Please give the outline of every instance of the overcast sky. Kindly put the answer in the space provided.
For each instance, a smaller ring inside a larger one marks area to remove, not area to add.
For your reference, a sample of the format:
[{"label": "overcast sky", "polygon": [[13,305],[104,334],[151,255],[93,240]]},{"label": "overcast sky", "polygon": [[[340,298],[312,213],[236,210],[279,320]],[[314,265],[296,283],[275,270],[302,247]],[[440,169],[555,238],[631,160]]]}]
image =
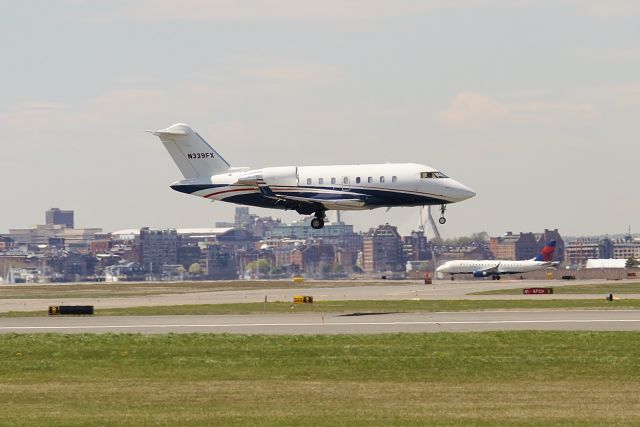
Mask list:
[{"label": "overcast sky", "polygon": [[[280,0],[82,1],[6,1],[0,15],[0,34],[3,44],[0,96],[0,232],[44,222],[44,211],[51,207],[76,210],[76,226],[99,226],[108,231],[137,227],[206,227],[232,218],[235,205],[205,200],[175,192],[167,186],[182,177],[157,138],[143,132],[181,122],[191,124],[231,165],[250,167],[385,162],[419,162],[438,168],[478,192],[474,199],[448,206],[448,223],[440,229],[446,238],[484,230],[491,234],[556,228],[568,236],[640,230],[640,1],[540,0],[360,0]],[[395,208],[390,211],[347,212],[343,218],[361,230],[389,221],[406,233],[418,225],[419,208]],[[253,212],[293,220],[297,214],[251,208]]]}]

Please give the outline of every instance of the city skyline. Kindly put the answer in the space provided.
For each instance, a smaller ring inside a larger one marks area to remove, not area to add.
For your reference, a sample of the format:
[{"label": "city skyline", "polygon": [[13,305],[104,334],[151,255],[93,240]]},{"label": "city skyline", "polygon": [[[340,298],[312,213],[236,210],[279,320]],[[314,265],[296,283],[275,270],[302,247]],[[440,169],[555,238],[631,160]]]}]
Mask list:
[{"label": "city skyline", "polygon": [[[635,121],[640,111],[640,9],[634,1],[474,1],[324,2],[313,7],[288,0],[243,2],[151,2],[142,1],[14,3],[5,7],[0,33],[8,40],[0,106],[0,123],[3,127],[0,232],[44,222],[41,213],[53,206],[77,210],[79,226],[111,230],[147,226],[155,228],[211,226],[215,221],[232,218],[234,206],[192,199],[167,187],[181,176],[156,139],[142,131],[164,128],[178,121],[191,124],[234,166],[264,166],[415,161],[436,167],[466,183],[479,194],[465,203],[450,206],[441,234],[446,238],[485,230],[492,235],[513,231],[558,228],[566,235],[597,235],[639,228],[640,207],[635,189],[639,151]],[[383,223],[395,224],[404,235],[418,226],[418,208],[395,208],[390,211],[346,213],[343,218],[362,232]],[[293,220],[301,217],[296,213],[251,209],[255,214]]]},{"label": "city skyline", "polygon": [[[181,227],[177,226],[157,227],[146,225],[125,227],[118,229],[109,229],[102,227],[98,224],[74,226],[76,210],[70,209],[50,208],[43,213],[45,220],[25,227],[14,226],[3,232],[0,232],[0,236],[11,237],[11,231],[22,232],[27,230],[46,229],[57,230],[63,232],[65,228],[72,232],[86,230],[92,233],[105,234],[119,234],[143,228],[154,230],[178,230],[182,229],[197,230],[238,228],[238,224],[250,222],[257,224],[262,220],[266,220],[271,224],[279,223],[282,227],[296,230],[296,234],[301,233],[308,238],[324,234],[323,230],[317,230],[310,227],[310,216],[300,216],[290,221],[286,221],[276,215],[261,216],[255,213],[259,211],[264,211],[268,213],[277,211],[237,205],[233,205],[235,212],[233,216],[228,218],[217,218],[211,223],[196,227]],[[588,234],[568,235],[563,233],[565,238],[574,240],[607,238],[614,239],[636,238],[640,235],[629,227],[623,232],[616,230],[600,234]],[[504,230],[498,233],[489,233],[485,230],[477,230],[467,235],[461,235],[442,238],[442,242],[448,239],[473,238],[484,233],[487,239],[502,238],[512,238],[524,234],[532,234],[532,231],[520,230]],[[400,229],[396,224],[385,222],[377,224],[363,230],[358,230],[355,225],[344,218],[345,211],[341,211],[340,219],[334,214],[334,218],[326,223],[333,227],[335,232],[337,226],[345,227],[357,234],[366,234],[378,227],[385,225]],[[426,219],[426,212],[423,227],[418,226],[408,232],[399,233],[407,236],[416,231],[422,232],[429,240],[439,240]],[[273,238],[287,238],[285,234],[275,233]],[[543,230],[553,230],[557,232],[559,228],[547,227]]]},{"label": "city skyline", "polygon": [[[619,279],[628,273],[623,268],[632,268],[640,256],[640,240],[628,235],[621,239],[599,238],[572,239],[553,229],[514,233],[510,232],[497,237],[481,233],[450,241],[429,241],[420,229],[404,236],[391,224],[381,224],[363,233],[355,233],[352,225],[344,223],[328,223],[323,229],[311,229],[307,221],[287,223],[251,214],[248,208],[236,208],[233,222],[224,222],[214,228],[127,229],[106,233],[100,228],[75,228],[75,211],[52,208],[45,212],[46,223],[29,229],[12,229],[8,235],[0,235],[0,282],[13,283],[86,281],[193,280],[222,280],[296,277],[301,275],[314,278],[374,277],[381,274],[383,278],[420,279],[448,262],[465,263],[470,260],[481,260],[483,266],[504,261],[531,260],[544,249],[548,258],[562,267],[553,271],[529,270],[530,265],[513,268],[525,268],[519,274],[532,274],[539,279],[551,275],[565,277],[568,270],[583,277]],[[447,271],[454,274],[472,271]]]}]

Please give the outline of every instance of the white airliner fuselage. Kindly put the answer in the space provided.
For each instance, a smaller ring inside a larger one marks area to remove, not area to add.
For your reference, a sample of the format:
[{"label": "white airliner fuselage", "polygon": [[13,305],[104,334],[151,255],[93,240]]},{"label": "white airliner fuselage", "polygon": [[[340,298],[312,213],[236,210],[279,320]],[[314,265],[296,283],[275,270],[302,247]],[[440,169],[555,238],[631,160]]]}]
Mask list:
[{"label": "white airliner fuselage", "polygon": [[[161,140],[186,179],[171,184],[173,190],[209,199],[259,207],[294,210],[303,215],[315,214],[311,227],[320,228],[324,225],[324,212],[328,210],[362,210],[382,207],[440,205],[443,214],[447,204],[461,201],[476,195],[471,189],[431,167],[415,163],[319,166],[294,166],[268,167],[260,169],[233,168],[191,128],[183,124],[176,124],[166,129],[154,132]],[[446,222],[443,215],[439,222]]]},{"label": "white airliner fuselage", "polygon": [[455,260],[447,262],[436,269],[437,273],[456,274],[474,274],[478,277],[482,277],[504,274],[512,274],[525,273],[534,271],[552,266],[552,262],[528,260],[517,261],[503,260]]},{"label": "white airliner fuselage", "polygon": [[501,275],[508,274],[519,274],[526,273],[550,267],[555,267],[558,263],[552,261],[557,242],[552,240],[543,247],[537,257],[529,260],[521,260],[517,261],[507,260],[456,260],[448,261],[436,269],[437,273],[454,275],[457,274],[473,274],[474,277],[491,277],[499,280]]}]

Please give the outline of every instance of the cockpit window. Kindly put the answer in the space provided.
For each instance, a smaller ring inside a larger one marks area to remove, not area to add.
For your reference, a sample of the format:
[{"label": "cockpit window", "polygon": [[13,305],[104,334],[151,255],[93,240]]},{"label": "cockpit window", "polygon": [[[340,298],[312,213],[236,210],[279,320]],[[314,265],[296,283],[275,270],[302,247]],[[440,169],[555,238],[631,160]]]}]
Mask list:
[{"label": "cockpit window", "polygon": [[438,171],[434,172],[421,172],[420,176],[421,176],[422,179],[441,178],[448,178],[448,176],[447,176],[441,172],[436,172]]}]

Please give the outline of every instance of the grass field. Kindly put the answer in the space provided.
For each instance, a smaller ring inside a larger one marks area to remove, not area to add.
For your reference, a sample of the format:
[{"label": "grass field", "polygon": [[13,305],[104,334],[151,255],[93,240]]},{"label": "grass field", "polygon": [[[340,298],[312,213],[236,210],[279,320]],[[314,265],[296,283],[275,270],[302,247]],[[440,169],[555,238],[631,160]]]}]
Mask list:
[{"label": "grass field", "polygon": [[[309,312],[330,313],[377,312],[431,312],[492,310],[539,309],[640,309],[640,299],[623,299],[610,302],[603,299],[557,300],[402,300],[379,300],[323,301],[318,301],[311,304],[292,304],[288,302],[217,304],[130,307],[124,308],[112,308],[96,309],[96,316],[143,315],[208,315],[274,313],[304,313]],[[17,311],[0,313],[0,318],[15,317],[32,317],[47,316],[47,310],[25,312]]]},{"label": "grass field", "polygon": [[[36,285],[21,286],[17,285],[0,286],[0,299],[35,298],[101,298],[157,295],[165,294],[234,290],[273,289],[281,289],[294,288],[309,289],[321,287],[348,287],[374,285],[398,285],[398,282],[390,281],[366,281],[350,280],[328,281],[307,281],[298,283],[282,280],[252,281],[203,281],[181,282],[129,282],[82,284]],[[412,282],[406,280],[403,284],[411,284]]]},{"label": "grass field", "polygon": [[[608,283],[590,284],[574,285],[570,285],[554,287],[554,294],[601,294],[603,295],[611,293],[616,294],[640,294],[640,282],[627,283],[615,282]],[[485,291],[472,293],[471,295],[507,295],[522,294],[522,287],[517,288],[513,288]],[[554,286],[552,285],[546,284],[543,286]]]},{"label": "grass field", "polygon": [[443,425],[576,425],[636,425],[640,424],[640,334],[597,332],[509,332],[501,333],[304,336],[172,335],[0,335],[0,424],[64,426],[105,425],[169,425],[192,426],[220,425],[273,426],[306,425],[322,426]]}]

